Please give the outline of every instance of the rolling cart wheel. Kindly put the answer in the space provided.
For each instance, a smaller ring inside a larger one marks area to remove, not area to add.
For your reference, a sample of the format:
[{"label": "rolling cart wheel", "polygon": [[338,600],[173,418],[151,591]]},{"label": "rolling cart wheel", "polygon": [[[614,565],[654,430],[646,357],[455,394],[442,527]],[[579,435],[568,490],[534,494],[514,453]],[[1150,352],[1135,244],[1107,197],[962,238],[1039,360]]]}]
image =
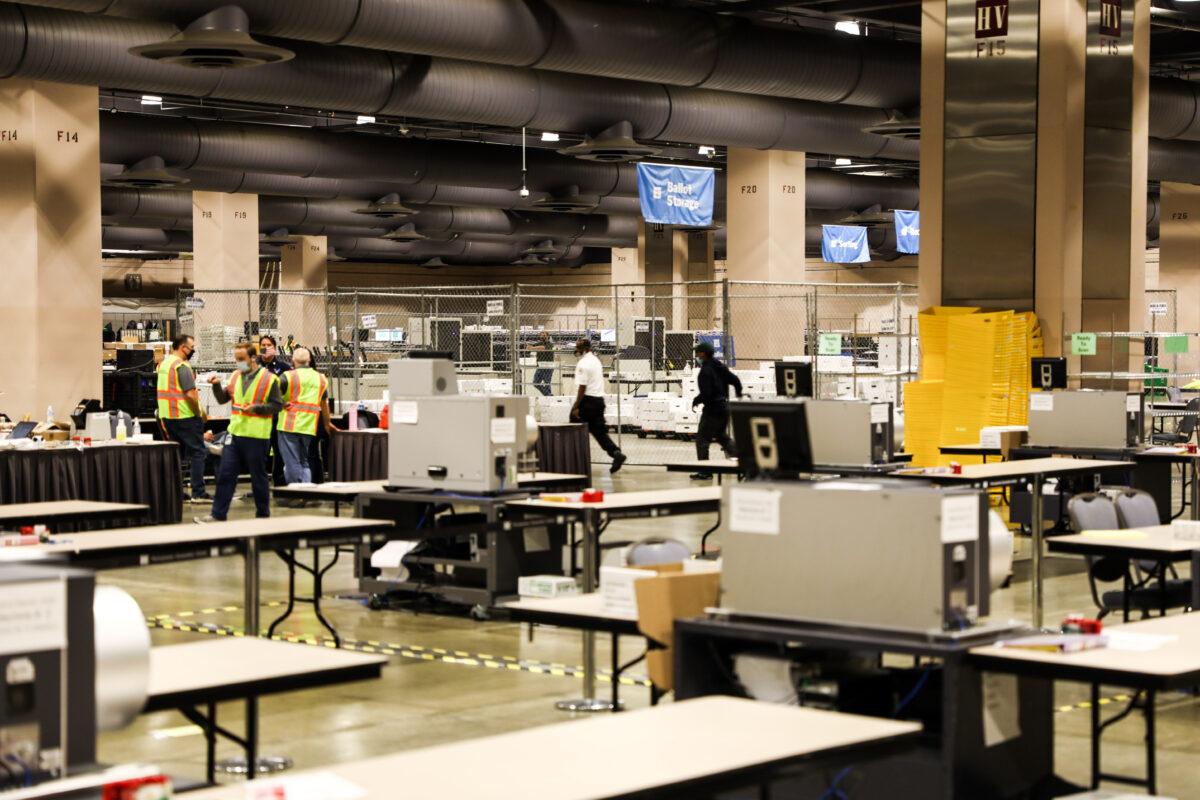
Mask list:
[{"label": "rolling cart wheel", "polygon": [[369,609],[378,611],[386,609],[388,604],[386,596],[378,594],[370,594],[367,604]]},{"label": "rolling cart wheel", "polygon": [[486,621],[490,619],[490,613],[488,607],[478,604],[472,607],[470,611],[470,617],[475,620],[480,621]]}]

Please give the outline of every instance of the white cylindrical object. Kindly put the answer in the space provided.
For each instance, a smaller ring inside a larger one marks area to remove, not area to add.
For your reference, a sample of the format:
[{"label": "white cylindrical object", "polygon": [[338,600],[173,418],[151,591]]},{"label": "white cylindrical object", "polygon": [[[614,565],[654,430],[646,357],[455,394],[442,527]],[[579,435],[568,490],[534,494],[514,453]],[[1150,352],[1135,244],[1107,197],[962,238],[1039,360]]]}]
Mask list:
[{"label": "white cylindrical object", "polygon": [[1007,526],[1001,516],[994,510],[989,510],[989,542],[990,550],[989,555],[990,591],[997,591],[1008,578],[1012,571],[1014,541],[1012,532]]},{"label": "white cylindrical object", "polygon": [[123,728],[135,719],[145,705],[148,691],[150,664],[150,636],[145,617],[137,602],[123,590],[112,586],[96,586],[93,607],[94,613],[96,664],[96,698],[97,726],[100,731],[110,731]]},{"label": "white cylindrical object", "polygon": [[536,418],[531,414],[527,414],[525,423],[526,425],[526,446],[525,451],[528,452],[533,450],[537,442],[539,434],[539,427]]}]

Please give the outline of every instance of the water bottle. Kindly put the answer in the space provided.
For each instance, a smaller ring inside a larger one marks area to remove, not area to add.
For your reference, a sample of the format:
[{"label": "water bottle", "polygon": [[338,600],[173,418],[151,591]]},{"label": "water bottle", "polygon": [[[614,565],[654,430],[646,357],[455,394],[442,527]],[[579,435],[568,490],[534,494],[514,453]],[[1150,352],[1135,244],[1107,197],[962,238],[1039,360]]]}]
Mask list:
[{"label": "water bottle", "polygon": [[132,433],[135,438],[139,437],[141,434],[140,420],[138,418],[134,418],[133,425],[133,429]]},{"label": "water bottle", "polygon": [[354,431],[358,430],[358,405],[351,406],[349,413],[349,430]]},{"label": "water bottle", "polygon": [[46,424],[54,424],[54,411],[52,405],[48,405],[46,412]]},{"label": "water bottle", "polygon": [[124,417],[119,417],[116,432],[116,441],[125,441],[127,438],[127,429],[125,424]]}]

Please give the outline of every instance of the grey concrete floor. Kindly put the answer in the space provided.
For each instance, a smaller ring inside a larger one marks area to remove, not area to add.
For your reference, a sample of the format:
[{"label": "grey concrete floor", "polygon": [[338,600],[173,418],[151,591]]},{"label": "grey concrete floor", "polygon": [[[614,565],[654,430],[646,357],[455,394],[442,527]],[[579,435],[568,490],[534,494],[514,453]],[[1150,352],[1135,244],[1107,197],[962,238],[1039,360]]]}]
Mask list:
[{"label": "grey concrete floor", "polygon": [[[406,611],[371,611],[361,603],[349,563],[339,563],[327,579],[326,613],[346,638],[421,650],[391,658],[381,680],[264,698],[261,705],[261,737],[263,753],[288,755],[299,768],[315,768],[343,761],[561,721],[568,717],[552,707],[555,700],[579,694],[579,679],[552,673],[580,663],[579,633],[539,626],[530,638],[528,626]],[[116,584],[134,595],[149,618],[161,614],[186,621],[241,626],[241,611],[221,610],[242,605],[242,570],[238,559],[213,560],[101,573],[102,582]],[[129,729],[101,736],[100,757],[108,762],[149,761],[177,774],[199,777],[203,771],[204,744],[198,730],[175,712],[141,716]],[[1200,799],[1200,703],[1186,694],[1161,694],[1158,716],[1160,795]],[[1087,700],[1087,687],[1060,683],[1057,694],[1055,762],[1060,776],[1077,783],[1087,782],[1089,765],[1088,710],[1077,705]],[[1046,620],[1054,621],[1073,611],[1093,612],[1085,576],[1074,561],[1052,557],[1046,587]],[[1104,769],[1138,775],[1143,772],[1142,721],[1135,714],[1105,734]],[[698,550],[699,536],[712,522],[710,515],[612,524],[608,535],[632,540],[651,535],[676,537]],[[594,485],[612,492],[693,485],[684,474],[668,474],[660,468],[628,467],[614,478],[598,465]],[[1028,619],[1029,587],[1020,570],[1011,587],[996,593],[994,618]],[[264,558],[262,599],[266,602],[286,597],[286,571],[281,563]],[[289,633],[316,636],[323,632],[308,608],[301,608],[283,627]],[[501,656],[521,659],[546,672],[463,664],[461,660],[500,663]],[[154,644],[181,643],[206,634],[153,630]],[[221,722],[239,731],[243,708],[235,703],[220,707]],[[648,704],[645,688],[622,686],[622,696],[632,708]],[[608,638],[598,638],[598,664],[608,664]],[[624,639],[621,655],[633,657],[642,645]],[[234,515],[251,516],[253,504],[234,502]],[[1107,715],[1123,705],[1111,699],[1104,703]],[[279,614],[276,608],[265,608],[264,623]],[[1122,688],[1105,689],[1104,698],[1120,696]],[[222,745],[221,756],[238,755],[232,747]],[[329,505],[306,513],[333,513]]]}]

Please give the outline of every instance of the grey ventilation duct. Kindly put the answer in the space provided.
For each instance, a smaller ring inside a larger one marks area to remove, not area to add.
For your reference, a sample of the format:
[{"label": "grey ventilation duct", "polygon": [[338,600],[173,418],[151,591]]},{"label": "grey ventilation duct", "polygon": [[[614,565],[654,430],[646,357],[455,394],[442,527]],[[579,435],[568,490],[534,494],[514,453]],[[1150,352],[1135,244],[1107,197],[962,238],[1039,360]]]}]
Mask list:
[{"label": "grey ventilation duct", "polygon": [[174,188],[188,183],[189,179],[178,170],[168,169],[161,157],[153,156],[141,160],[131,166],[104,177],[102,181],[105,186],[126,187],[133,189],[165,189]]},{"label": "grey ventilation duct", "polygon": [[416,226],[412,223],[406,223],[384,235],[382,238],[395,241],[419,241],[429,238],[416,230]]},{"label": "grey ventilation duct", "polygon": [[[756,148],[776,148],[869,157],[918,158],[915,144],[862,133],[862,129],[886,119],[886,112],[871,109],[583,76],[424,57],[409,57],[349,48],[297,45],[295,61],[221,73],[147,62],[126,50],[170,35],[170,28],[159,23],[103,18],[0,3],[0,77],[23,77],[139,91],[337,110],[372,115],[420,117],[481,124],[588,133],[627,119],[636,138]],[[88,42],[87,48],[62,48],[62,40]]]},{"label": "grey ventilation duct", "polygon": [[292,243],[292,235],[287,228],[279,228],[260,235],[260,243],[277,246],[284,246]]},{"label": "grey ventilation duct", "polygon": [[578,185],[571,185],[562,190],[530,204],[530,208],[537,210],[555,213],[579,213],[591,210],[598,206],[600,200],[599,196],[582,194]]},{"label": "grey ventilation duct", "polygon": [[662,149],[637,142],[633,137],[632,125],[627,121],[621,121],[593,137],[587,136],[582,143],[559,150],[560,154],[591,161],[618,163],[633,161],[659,153]]},{"label": "grey ventilation duct", "polygon": [[398,194],[390,193],[362,208],[355,209],[354,213],[381,219],[389,219],[399,216],[410,215],[416,212],[402,203]]},{"label": "grey ventilation duct", "polygon": [[253,67],[290,60],[296,55],[288,49],[264,44],[253,39],[249,33],[250,21],[245,12],[236,6],[224,6],[201,16],[180,32],[163,41],[131,47],[129,53],[151,60],[193,68],[210,69],[235,69]]}]

